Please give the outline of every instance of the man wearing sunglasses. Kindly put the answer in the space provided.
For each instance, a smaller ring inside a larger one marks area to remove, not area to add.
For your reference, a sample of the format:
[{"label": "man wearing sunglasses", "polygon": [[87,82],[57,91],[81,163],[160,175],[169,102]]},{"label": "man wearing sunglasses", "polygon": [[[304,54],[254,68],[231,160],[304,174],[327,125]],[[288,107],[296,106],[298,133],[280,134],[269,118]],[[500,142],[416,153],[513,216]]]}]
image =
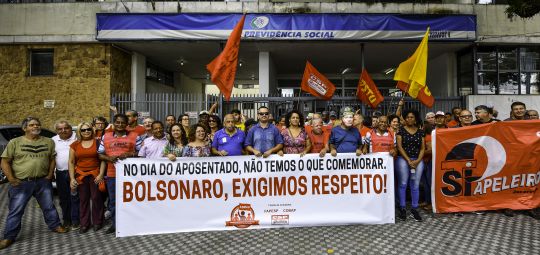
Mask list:
[{"label": "man wearing sunglasses", "polygon": [[471,126],[473,117],[471,112],[468,110],[465,109],[461,111],[458,116],[459,116],[460,123],[459,124],[457,127],[462,127]]},{"label": "man wearing sunglasses", "polygon": [[258,117],[259,123],[250,128],[246,137],[244,145],[246,149],[246,151],[258,157],[262,156],[265,158],[272,154],[276,153],[283,148],[283,139],[277,127],[269,121],[269,109],[265,106],[261,106],[258,110]]}]

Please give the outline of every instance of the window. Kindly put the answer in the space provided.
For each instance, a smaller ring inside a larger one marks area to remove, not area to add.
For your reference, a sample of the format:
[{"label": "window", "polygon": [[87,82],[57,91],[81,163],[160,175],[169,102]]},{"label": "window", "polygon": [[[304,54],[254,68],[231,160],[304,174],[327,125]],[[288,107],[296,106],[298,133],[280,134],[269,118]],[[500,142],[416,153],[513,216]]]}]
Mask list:
[{"label": "window", "polygon": [[497,87],[497,61],[496,59],[497,55],[496,48],[492,47],[486,47],[482,48],[479,48],[477,52],[477,58],[476,60],[478,68],[477,75],[476,73],[478,94],[496,94]]},{"label": "window", "polygon": [[146,79],[150,80],[169,86],[174,86],[174,76],[173,72],[164,69],[154,64],[147,62],[147,64]]},{"label": "window", "polygon": [[520,89],[522,94],[540,94],[539,88],[540,70],[540,47],[534,47],[530,48],[520,48],[520,68],[521,66],[520,79],[521,85]]},{"label": "window", "polygon": [[29,76],[48,76],[53,75],[54,69],[54,49],[30,49],[30,57]]},{"label": "window", "polygon": [[473,53],[469,48],[467,51],[463,52],[457,54],[458,62],[457,61],[458,67],[458,82],[457,80],[458,88],[458,92],[460,96],[463,96],[473,94],[474,81],[473,80]]},{"label": "window", "polygon": [[540,94],[539,88],[540,68],[540,47],[479,47],[477,51],[476,58],[477,69],[476,78],[478,94]]}]

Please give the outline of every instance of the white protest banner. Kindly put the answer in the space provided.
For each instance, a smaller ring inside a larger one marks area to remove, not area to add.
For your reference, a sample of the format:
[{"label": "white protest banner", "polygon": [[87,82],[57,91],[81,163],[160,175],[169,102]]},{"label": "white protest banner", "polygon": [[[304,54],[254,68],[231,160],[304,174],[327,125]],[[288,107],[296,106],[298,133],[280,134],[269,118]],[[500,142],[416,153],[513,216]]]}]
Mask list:
[{"label": "white protest banner", "polygon": [[315,226],[364,223],[369,224],[394,223],[394,201],[393,158],[387,153],[377,153],[365,155],[359,157],[352,153],[344,153],[334,157],[328,155],[322,159],[316,154],[309,154],[302,157],[298,155],[271,156],[265,159],[252,156],[240,156],[193,158],[179,158],[174,162],[164,159],[155,160],[135,158],[123,160],[116,164],[117,173],[116,184],[116,233],[118,237],[138,235],[192,231],[231,230],[242,228],[258,228]]}]

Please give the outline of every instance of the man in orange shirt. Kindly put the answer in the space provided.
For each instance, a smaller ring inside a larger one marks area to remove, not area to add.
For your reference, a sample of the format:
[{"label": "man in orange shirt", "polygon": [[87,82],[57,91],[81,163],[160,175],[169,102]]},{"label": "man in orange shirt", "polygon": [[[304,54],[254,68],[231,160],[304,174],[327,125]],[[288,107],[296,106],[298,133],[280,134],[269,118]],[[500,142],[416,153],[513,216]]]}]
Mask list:
[{"label": "man in orange shirt", "polygon": [[128,118],[128,125],[126,128],[127,131],[134,131],[140,136],[144,135],[146,132],[146,128],[145,130],[144,126],[138,124],[138,112],[134,110],[127,110],[125,114]]},{"label": "man in orange shirt", "polygon": [[312,145],[310,153],[319,153],[322,158],[329,151],[328,142],[330,133],[327,129],[323,128],[323,122],[321,118],[317,118],[312,120],[311,128],[309,131],[305,130],[310,140]]},{"label": "man in orange shirt", "polygon": [[353,117],[353,126],[357,128],[360,133],[360,134],[363,139],[366,135],[371,129],[368,127],[364,125],[364,119],[365,119],[363,115],[359,113],[355,113]]},{"label": "man in orange shirt", "polygon": [[109,211],[111,212],[112,226],[105,233],[116,233],[115,224],[116,221],[115,216],[115,210],[116,170],[114,165],[118,160],[122,160],[129,157],[137,157],[137,154],[141,147],[142,142],[141,137],[136,134],[138,133],[128,131],[127,126],[129,122],[127,116],[123,114],[116,114],[113,118],[114,132],[107,132],[101,141],[98,149],[99,159],[107,162],[107,176],[106,183],[110,201],[109,206]]},{"label": "man in orange shirt", "polygon": [[447,126],[450,127],[455,127],[459,125],[459,115],[462,110],[460,107],[453,107],[452,110],[452,114],[451,118],[453,118],[448,122]]}]

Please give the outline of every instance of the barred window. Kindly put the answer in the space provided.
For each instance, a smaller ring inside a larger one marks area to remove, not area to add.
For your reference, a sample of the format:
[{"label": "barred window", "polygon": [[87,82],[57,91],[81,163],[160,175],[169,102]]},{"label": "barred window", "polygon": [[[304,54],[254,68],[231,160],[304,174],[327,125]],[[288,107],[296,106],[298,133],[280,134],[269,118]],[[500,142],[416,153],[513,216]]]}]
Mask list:
[{"label": "barred window", "polygon": [[54,71],[54,49],[30,49],[30,54],[29,76],[46,76],[53,75]]}]

